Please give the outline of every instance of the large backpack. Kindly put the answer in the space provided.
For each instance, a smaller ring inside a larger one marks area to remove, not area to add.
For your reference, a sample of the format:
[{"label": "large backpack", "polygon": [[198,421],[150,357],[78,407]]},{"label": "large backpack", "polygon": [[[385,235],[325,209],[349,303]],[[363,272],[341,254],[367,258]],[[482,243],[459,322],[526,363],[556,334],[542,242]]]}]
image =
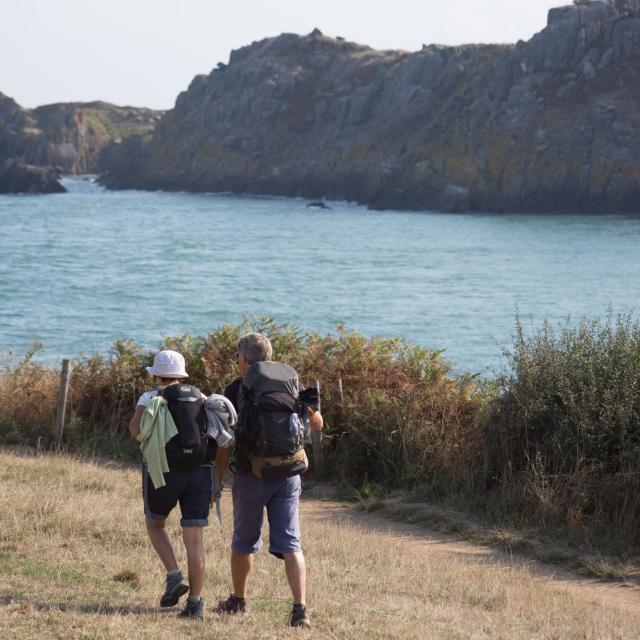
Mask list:
[{"label": "large backpack", "polygon": [[170,471],[188,471],[193,470],[210,461],[211,453],[205,436],[207,428],[206,413],[201,391],[193,385],[181,383],[176,383],[166,387],[159,393],[167,402],[168,408],[179,433],[167,443],[165,449]]},{"label": "large backpack", "polygon": [[251,365],[243,380],[238,396],[239,414],[239,435],[241,440],[247,444],[249,460],[253,473],[259,477],[271,478],[286,477],[301,474],[308,466],[304,452],[304,434],[303,425],[299,415],[300,407],[298,399],[298,377],[296,371],[288,365],[275,362],[260,361]]}]

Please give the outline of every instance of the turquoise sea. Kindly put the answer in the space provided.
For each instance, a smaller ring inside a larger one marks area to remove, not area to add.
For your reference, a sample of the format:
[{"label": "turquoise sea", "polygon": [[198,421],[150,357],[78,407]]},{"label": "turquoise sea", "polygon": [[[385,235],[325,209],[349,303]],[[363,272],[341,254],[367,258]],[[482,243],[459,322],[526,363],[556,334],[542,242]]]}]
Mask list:
[{"label": "turquoise sea", "polygon": [[331,209],[306,208],[307,200],[223,195],[105,190],[89,179],[66,178],[67,194],[40,196],[0,196],[0,355],[17,360],[36,339],[44,342],[45,350],[37,357],[49,363],[85,352],[107,352],[116,338],[133,338],[152,348],[164,336],[188,331],[201,335],[224,323],[240,321],[244,316],[268,314],[306,329],[329,332],[340,322],[367,335],[401,336],[427,347],[445,350],[457,370],[489,373],[501,366],[500,348],[510,341],[517,309],[529,330],[546,318],[559,325],[567,317],[603,318],[608,311],[636,313],[640,291],[640,218],[625,216],[466,214],[375,212],[349,203],[330,202]]}]

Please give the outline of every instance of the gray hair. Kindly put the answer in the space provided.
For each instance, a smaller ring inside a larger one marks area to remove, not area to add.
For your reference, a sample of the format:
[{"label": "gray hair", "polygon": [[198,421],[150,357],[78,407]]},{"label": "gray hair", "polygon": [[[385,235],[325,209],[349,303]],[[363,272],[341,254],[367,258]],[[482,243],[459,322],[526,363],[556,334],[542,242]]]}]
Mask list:
[{"label": "gray hair", "polygon": [[270,340],[264,335],[257,333],[250,333],[241,337],[238,343],[238,353],[244,356],[250,364],[261,361],[270,361],[272,358],[273,350]]}]

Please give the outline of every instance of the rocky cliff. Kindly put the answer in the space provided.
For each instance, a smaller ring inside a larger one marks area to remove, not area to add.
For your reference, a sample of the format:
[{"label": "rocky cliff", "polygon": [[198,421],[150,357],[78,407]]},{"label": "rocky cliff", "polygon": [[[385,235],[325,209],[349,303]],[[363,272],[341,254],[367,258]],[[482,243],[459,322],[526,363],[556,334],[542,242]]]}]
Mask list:
[{"label": "rocky cliff", "polygon": [[0,194],[28,193],[30,194],[61,193],[66,191],[59,181],[60,175],[59,171],[52,168],[29,165],[13,160],[8,160],[0,164]]},{"label": "rocky cliff", "polygon": [[96,173],[99,169],[98,159],[100,150],[107,144],[113,142],[118,143],[132,135],[144,136],[153,129],[162,116],[162,112],[145,108],[123,107],[104,102],[93,102],[89,103],[62,103],[38,107],[32,111],[39,125],[47,146],[40,149],[40,156],[34,159],[36,164],[57,165],[62,167],[65,173]]},{"label": "rocky cliff", "polygon": [[640,0],[578,1],[573,5],[550,10],[547,27],[528,41],[511,45],[425,46],[419,52],[383,51],[324,36],[317,30],[307,36],[287,34],[257,42],[231,53],[228,65],[221,64],[207,76],[197,76],[146,140],[135,136],[103,152],[105,172],[101,179],[107,186],[240,192],[349,199],[380,208],[516,211],[640,211]]},{"label": "rocky cliff", "polygon": [[[12,99],[0,93],[0,163],[15,159],[17,166],[34,165],[45,167],[56,167],[59,173],[92,173],[98,171],[97,159],[99,151],[108,143],[121,140],[132,134],[143,135],[151,131],[161,116],[160,112],[142,108],[120,107],[103,102],[81,103],[64,103],[45,106],[31,110],[23,109]],[[34,170],[33,175],[45,175]]]}]

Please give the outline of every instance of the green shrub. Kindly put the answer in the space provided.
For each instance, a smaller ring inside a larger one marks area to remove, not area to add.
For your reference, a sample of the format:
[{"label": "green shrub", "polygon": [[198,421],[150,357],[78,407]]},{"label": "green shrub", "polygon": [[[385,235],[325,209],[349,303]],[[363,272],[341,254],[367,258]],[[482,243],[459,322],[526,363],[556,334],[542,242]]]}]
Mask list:
[{"label": "green shrub", "polygon": [[640,326],[629,316],[610,316],[604,322],[582,321],[575,325],[569,321],[557,332],[547,322],[531,336],[526,336],[519,321],[512,350],[508,352],[509,370],[499,381],[499,390],[485,422],[484,436],[487,473],[510,491],[518,490],[524,502],[522,507],[538,517],[557,519],[581,526],[588,521],[608,527],[614,526],[638,542],[640,520]]}]

